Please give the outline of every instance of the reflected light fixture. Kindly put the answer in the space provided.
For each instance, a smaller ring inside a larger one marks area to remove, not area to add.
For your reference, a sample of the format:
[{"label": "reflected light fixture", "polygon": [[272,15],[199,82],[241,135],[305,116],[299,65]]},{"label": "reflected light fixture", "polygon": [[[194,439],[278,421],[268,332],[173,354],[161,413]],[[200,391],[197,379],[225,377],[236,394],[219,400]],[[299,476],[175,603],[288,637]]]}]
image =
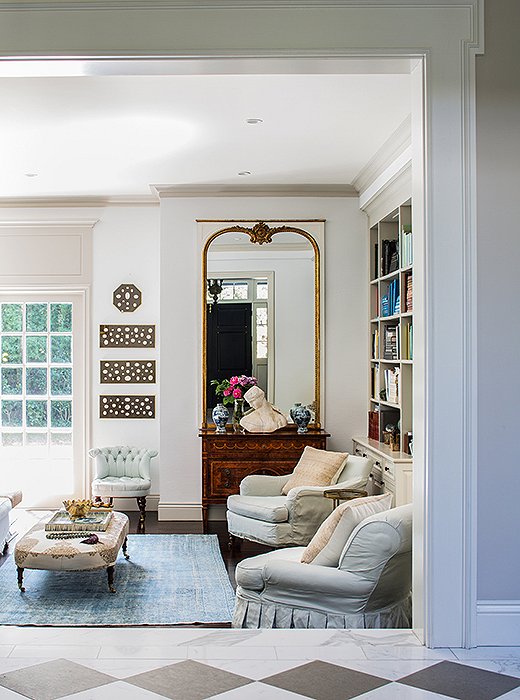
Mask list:
[{"label": "reflected light fixture", "polygon": [[263,119],[259,118],[248,118],[247,120],[246,118],[246,123],[249,124],[254,125],[258,124],[263,123]]},{"label": "reflected light fixture", "polygon": [[[208,291],[213,300],[213,305],[217,305],[219,295],[222,293],[223,285],[223,280],[213,279],[207,279]],[[212,306],[209,310],[211,311]]]},{"label": "reflected light fixture", "polygon": [[237,175],[242,176],[247,176],[251,175],[251,171],[241,171],[237,173],[239,174]]}]

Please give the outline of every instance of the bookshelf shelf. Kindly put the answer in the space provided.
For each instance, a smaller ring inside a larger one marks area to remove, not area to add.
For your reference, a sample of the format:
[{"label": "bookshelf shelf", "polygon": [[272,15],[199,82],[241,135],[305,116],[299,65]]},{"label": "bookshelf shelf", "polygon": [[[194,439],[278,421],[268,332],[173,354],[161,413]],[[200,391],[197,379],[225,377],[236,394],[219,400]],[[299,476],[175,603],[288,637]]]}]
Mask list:
[{"label": "bookshelf shelf", "polygon": [[[369,350],[368,436],[353,438],[355,453],[368,455],[373,461],[375,477],[372,482],[372,492],[376,493],[382,489],[393,493],[395,506],[411,501],[411,478],[413,460],[409,443],[413,435],[412,413],[413,365],[413,268],[412,206],[409,200],[371,226],[369,233]],[[378,467],[381,471],[381,478],[376,478]]]}]

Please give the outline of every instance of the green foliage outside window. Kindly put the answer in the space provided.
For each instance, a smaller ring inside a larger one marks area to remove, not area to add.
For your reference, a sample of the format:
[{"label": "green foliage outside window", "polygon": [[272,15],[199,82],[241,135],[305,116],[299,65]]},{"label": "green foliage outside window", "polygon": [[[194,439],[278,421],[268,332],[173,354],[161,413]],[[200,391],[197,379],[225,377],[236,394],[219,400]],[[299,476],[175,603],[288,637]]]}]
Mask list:
[{"label": "green foliage outside window", "polygon": [[72,427],[72,401],[64,400],[58,400],[56,401],[51,401],[51,427],[55,428],[66,427]]},{"label": "green foliage outside window", "polygon": [[47,401],[33,400],[26,400],[26,425],[29,427],[47,427]]},{"label": "green foliage outside window", "polygon": [[22,363],[22,336],[2,336],[1,351],[1,359],[2,363]]},{"label": "green foliage outside window", "polygon": [[2,407],[1,411],[2,425],[4,427],[22,427],[22,401],[12,400],[2,400]]},{"label": "green foliage outside window", "polygon": [[38,332],[47,331],[47,311],[48,305],[44,303],[34,303],[26,305],[26,330],[29,332]]},{"label": "green foliage outside window", "polygon": [[50,319],[51,331],[56,332],[72,332],[72,304],[68,303],[51,303]]},{"label": "green foliage outside window", "polygon": [[47,393],[47,368],[26,368],[26,394],[31,395],[41,395]]},{"label": "green foliage outside window", "polygon": [[2,304],[1,321],[1,329],[5,332],[22,332],[22,325],[23,313],[21,304]]},{"label": "green foliage outside window", "polygon": [[1,391],[3,395],[17,395],[22,393],[22,368],[13,368],[3,367],[2,372]]},{"label": "green foliage outside window", "polygon": [[68,395],[72,394],[72,368],[60,367],[58,368],[51,368],[51,394],[56,395]]},{"label": "green foliage outside window", "polygon": [[31,363],[43,363],[47,361],[47,340],[46,336],[26,336],[26,362]]},{"label": "green foliage outside window", "polygon": [[71,342],[71,336],[51,336],[51,363],[71,363],[72,359]]}]

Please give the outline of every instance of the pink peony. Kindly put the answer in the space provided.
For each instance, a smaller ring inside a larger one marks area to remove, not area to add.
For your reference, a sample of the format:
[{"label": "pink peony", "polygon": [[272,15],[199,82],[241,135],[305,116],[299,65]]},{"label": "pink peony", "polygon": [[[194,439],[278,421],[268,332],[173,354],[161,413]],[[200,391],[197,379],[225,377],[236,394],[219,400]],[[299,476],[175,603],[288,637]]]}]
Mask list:
[{"label": "pink peony", "polygon": [[230,384],[233,386],[239,383],[239,378],[238,376],[234,376],[230,378]]},{"label": "pink peony", "polygon": [[223,395],[225,396],[229,396],[232,392],[233,391],[229,388],[223,391]]},{"label": "pink peony", "polygon": [[242,392],[239,388],[235,388],[232,393],[234,398],[242,398]]}]

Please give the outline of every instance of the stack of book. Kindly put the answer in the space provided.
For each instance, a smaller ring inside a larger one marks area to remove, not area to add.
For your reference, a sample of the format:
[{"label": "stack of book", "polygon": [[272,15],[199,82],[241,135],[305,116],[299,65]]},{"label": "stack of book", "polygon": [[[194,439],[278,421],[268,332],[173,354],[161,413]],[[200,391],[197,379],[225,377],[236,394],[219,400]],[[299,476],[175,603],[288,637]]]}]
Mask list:
[{"label": "stack of book", "polygon": [[387,326],[384,333],[384,337],[383,358],[390,360],[397,360],[399,356],[398,326]]},{"label": "stack of book", "polygon": [[371,366],[371,394],[372,398],[377,398],[379,395],[379,365]]},{"label": "stack of book", "polygon": [[387,399],[388,403],[399,404],[399,382],[400,368],[396,367],[397,368],[389,368],[384,370],[384,379]]},{"label": "stack of book", "polygon": [[60,510],[55,513],[45,525],[45,530],[49,532],[63,532],[67,531],[88,532],[105,532],[109,525],[112,515],[112,511],[92,509],[86,516],[72,520],[66,510]]},{"label": "stack of book", "polygon": [[402,327],[402,358],[405,360],[413,360],[413,324],[404,324]]},{"label": "stack of book", "polygon": [[397,279],[393,279],[388,285],[387,294],[383,295],[381,302],[381,317],[396,315],[400,312],[400,306],[399,283]]},{"label": "stack of book", "polygon": [[372,359],[378,359],[379,357],[379,331],[377,328],[373,331],[372,336]]},{"label": "stack of book", "polygon": [[384,276],[399,269],[399,245],[397,240],[381,240],[382,247],[381,274]]},{"label": "stack of book", "polygon": [[405,300],[405,304],[406,304],[405,308],[407,312],[411,312],[413,309],[413,282],[412,273],[410,272],[405,275],[405,293],[406,295]]},{"label": "stack of book", "polygon": [[368,437],[374,440],[379,441],[379,411],[368,411]]},{"label": "stack of book", "polygon": [[400,238],[401,264],[403,268],[407,267],[413,264],[413,239],[410,225],[403,225],[401,229]]}]

